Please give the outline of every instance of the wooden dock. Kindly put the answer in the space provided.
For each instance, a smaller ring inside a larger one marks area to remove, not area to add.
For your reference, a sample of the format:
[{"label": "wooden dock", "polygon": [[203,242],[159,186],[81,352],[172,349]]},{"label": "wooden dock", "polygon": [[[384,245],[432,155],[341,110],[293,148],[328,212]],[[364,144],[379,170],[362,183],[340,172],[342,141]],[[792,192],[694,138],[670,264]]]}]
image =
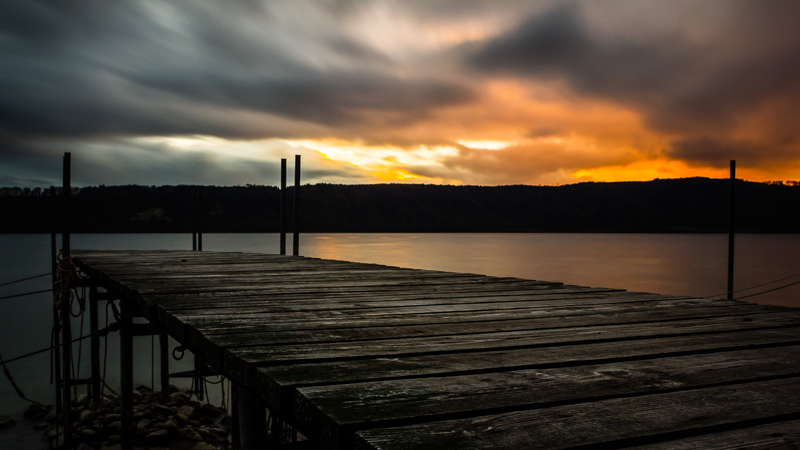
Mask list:
[{"label": "wooden dock", "polygon": [[200,355],[209,364],[325,449],[479,449],[634,448],[645,449],[800,448],[800,310],[717,299],[701,299],[565,285],[558,283],[265,254],[177,251],[79,251],[74,252],[77,266],[103,288],[139,310],[143,316]]}]

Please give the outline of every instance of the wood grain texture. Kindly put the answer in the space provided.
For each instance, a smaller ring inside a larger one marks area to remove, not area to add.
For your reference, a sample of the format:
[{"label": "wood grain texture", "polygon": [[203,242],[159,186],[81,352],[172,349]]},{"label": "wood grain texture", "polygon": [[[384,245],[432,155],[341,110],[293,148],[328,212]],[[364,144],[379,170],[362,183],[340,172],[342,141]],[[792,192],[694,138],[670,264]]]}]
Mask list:
[{"label": "wood grain texture", "polygon": [[224,375],[257,395],[270,408],[326,448],[408,449],[427,448],[709,448],[795,448],[800,410],[797,401],[800,372],[800,311],[733,301],[653,294],[513,278],[421,270],[302,257],[229,252],[75,250],[80,270],[201,356]]}]

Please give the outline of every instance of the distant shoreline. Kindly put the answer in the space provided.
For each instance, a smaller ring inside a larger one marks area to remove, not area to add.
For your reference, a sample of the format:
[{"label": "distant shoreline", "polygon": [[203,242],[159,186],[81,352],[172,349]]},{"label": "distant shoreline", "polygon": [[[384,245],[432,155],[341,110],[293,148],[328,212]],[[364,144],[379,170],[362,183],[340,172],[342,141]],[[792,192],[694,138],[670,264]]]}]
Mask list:
[{"label": "distant shoreline", "polygon": [[[469,186],[389,184],[373,185],[344,185],[322,184],[302,186],[300,192],[300,230],[304,233],[609,233],[684,234],[727,233],[729,228],[729,179],[687,178],[643,182],[581,183],[563,186]],[[271,186],[216,187],[212,186],[101,186],[83,188],[71,196],[71,222],[69,228],[73,233],[192,233],[194,191],[202,191],[202,232],[207,233],[275,233],[280,227],[279,189]],[[736,232],[752,234],[798,234],[800,230],[800,186],[736,181]],[[0,195],[0,208],[5,218],[0,224],[0,233],[48,233],[60,228],[61,206],[59,198],[43,195],[40,189],[39,195]],[[293,193],[289,190],[287,232],[292,230]]]}]

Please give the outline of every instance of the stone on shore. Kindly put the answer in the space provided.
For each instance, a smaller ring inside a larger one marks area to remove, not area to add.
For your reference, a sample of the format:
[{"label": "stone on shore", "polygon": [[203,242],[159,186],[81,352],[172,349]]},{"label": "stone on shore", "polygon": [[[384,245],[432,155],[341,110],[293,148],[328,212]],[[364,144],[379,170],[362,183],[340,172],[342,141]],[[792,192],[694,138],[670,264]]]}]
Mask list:
[{"label": "stone on shore", "polygon": [[11,418],[6,416],[0,416],[0,429],[3,429],[12,427],[15,425],[15,421]]}]

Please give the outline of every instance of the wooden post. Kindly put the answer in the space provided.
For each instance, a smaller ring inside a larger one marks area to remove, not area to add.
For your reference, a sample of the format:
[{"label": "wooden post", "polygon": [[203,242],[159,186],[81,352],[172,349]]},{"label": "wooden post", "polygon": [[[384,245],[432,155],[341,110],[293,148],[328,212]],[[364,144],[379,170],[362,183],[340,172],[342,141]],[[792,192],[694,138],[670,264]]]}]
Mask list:
[{"label": "wooden post", "polygon": [[192,250],[195,251],[197,250],[197,190],[196,188],[192,190],[192,216],[191,220],[192,234]]},{"label": "wooden post", "polygon": [[194,375],[195,393],[199,401],[203,401],[205,396],[205,391],[204,380],[203,375],[205,371],[205,365],[202,359],[195,352],[193,355],[194,371]]},{"label": "wooden post", "polygon": [[[56,413],[62,411],[62,389],[60,336],[59,309],[53,304],[53,321],[55,332],[53,336],[54,341],[53,345],[55,349],[53,353],[54,361],[54,378],[56,389]],[[52,262],[51,266],[53,287],[58,280],[58,267],[57,258],[58,252],[56,238],[57,229],[54,228],[51,232],[51,256]],[[57,203],[56,188],[52,185],[50,188],[51,204],[54,212],[56,209]]]},{"label": "wooden post", "polygon": [[280,196],[280,255],[286,255],[286,225],[287,221],[286,200],[287,165],[287,161],[286,158],[281,158],[281,173]]},{"label": "wooden post", "polygon": [[92,399],[95,405],[101,405],[101,386],[100,351],[100,338],[98,334],[99,327],[98,312],[98,288],[96,283],[92,282],[90,286],[89,295],[90,328],[91,336],[90,340],[91,350],[91,387]]},{"label": "wooden post", "polygon": [[132,306],[128,304],[125,300],[121,300],[120,356],[121,404],[121,450],[133,450],[133,339]]},{"label": "wooden post", "polygon": [[298,257],[299,253],[299,192],[300,184],[301,162],[301,156],[296,154],[295,158],[294,197],[293,220],[293,225],[294,229],[293,234],[293,255]]},{"label": "wooden post", "polygon": [[734,281],[734,254],[735,232],[735,185],[736,179],[735,175],[736,165],[736,160],[730,160],[730,186],[729,227],[728,250],[728,266],[727,289],[727,299],[733,299]]},{"label": "wooden post", "polygon": [[202,223],[203,211],[203,192],[202,187],[198,187],[197,216],[197,250],[202,252],[203,246],[202,229],[203,221]]},{"label": "wooden post", "polygon": [[[69,295],[61,299],[60,312],[61,316],[62,346],[62,387],[63,399],[62,403],[64,414],[64,441],[67,448],[71,448],[72,442],[72,425],[74,421],[72,412],[71,379],[71,362],[72,358],[71,351],[71,321]],[[70,244],[70,206],[71,184],[71,155],[68,151],[63,158],[62,213],[62,258],[68,258],[71,253]],[[60,278],[67,275],[59,274]]]},{"label": "wooden post", "polygon": [[255,397],[236,385],[237,412],[239,431],[240,450],[264,450],[267,446],[266,410],[264,406],[259,404]]},{"label": "wooden post", "polygon": [[160,360],[160,387],[162,399],[166,400],[168,398],[169,374],[169,338],[166,332],[159,332]]}]

